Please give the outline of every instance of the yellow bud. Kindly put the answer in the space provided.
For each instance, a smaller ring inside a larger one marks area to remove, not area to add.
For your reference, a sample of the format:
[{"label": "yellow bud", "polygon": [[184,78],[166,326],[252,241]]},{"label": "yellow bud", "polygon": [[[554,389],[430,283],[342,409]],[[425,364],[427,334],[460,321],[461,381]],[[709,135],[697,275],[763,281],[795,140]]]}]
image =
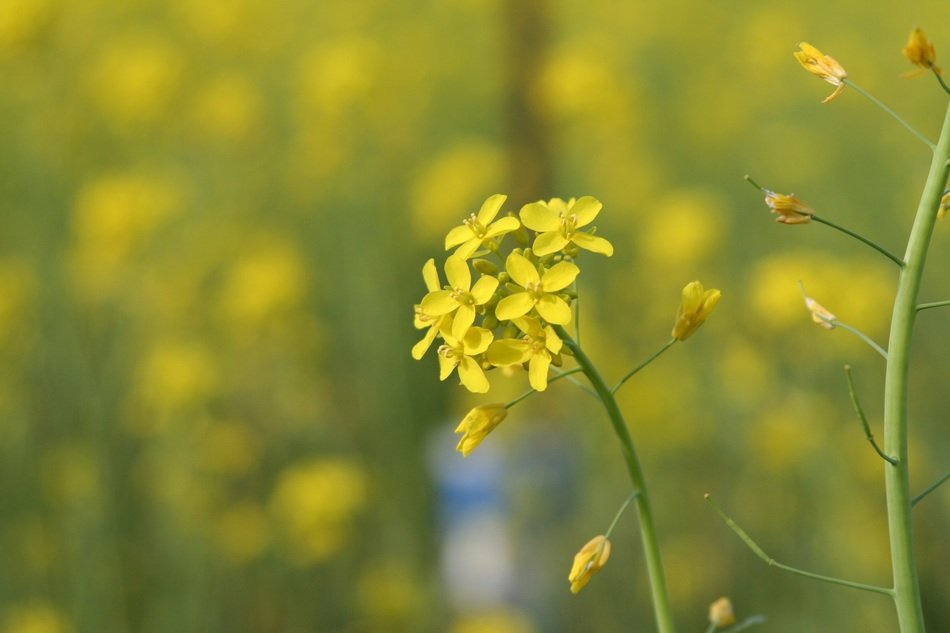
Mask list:
[{"label": "yellow bud", "polygon": [[832,94],[825,98],[822,103],[829,102],[840,94],[844,88],[844,81],[847,76],[847,72],[837,61],[806,42],[801,42],[799,46],[800,50],[793,53],[795,57],[805,70],[837,87]]},{"label": "yellow bud", "polygon": [[711,624],[718,628],[723,628],[734,624],[736,620],[734,614],[733,607],[730,601],[727,597],[722,597],[711,604],[709,608],[709,620]]},{"label": "yellow bud", "polygon": [[942,197],[938,208],[937,217],[938,220],[943,220],[950,208],[950,190],[947,190]]},{"label": "yellow bud", "polygon": [[803,283],[799,282],[801,292],[804,302],[812,317],[813,322],[822,327],[830,330],[835,328],[835,324],[836,316],[816,301],[805,294]]},{"label": "yellow bud", "polygon": [[787,195],[765,190],[765,201],[773,213],[777,215],[776,221],[780,223],[789,224],[806,224],[810,222],[814,212],[813,210],[792,194]]},{"label": "yellow bud", "polygon": [[576,595],[590,580],[593,574],[600,570],[606,563],[609,557],[611,548],[609,540],[603,535],[598,535],[585,544],[575,556],[568,579],[571,584],[570,591]]},{"label": "yellow bud", "polygon": [[454,433],[464,433],[456,448],[465,457],[480,444],[489,433],[504,420],[507,414],[507,407],[501,403],[476,406],[465,416],[456,429]]},{"label": "yellow bud", "polygon": [[915,28],[910,34],[907,45],[902,50],[902,54],[912,63],[924,70],[932,69],[939,74],[942,74],[942,70],[935,65],[936,59],[935,49],[932,42],[928,40],[920,28]]},{"label": "yellow bud", "polygon": [[475,271],[485,275],[496,275],[498,272],[498,267],[491,261],[484,259],[472,259],[471,264]]},{"label": "yellow bud", "polygon": [[722,295],[718,289],[705,290],[702,284],[698,281],[693,281],[686,285],[682,292],[682,299],[672,333],[673,337],[680,341],[684,341],[700,327],[715,307]]}]

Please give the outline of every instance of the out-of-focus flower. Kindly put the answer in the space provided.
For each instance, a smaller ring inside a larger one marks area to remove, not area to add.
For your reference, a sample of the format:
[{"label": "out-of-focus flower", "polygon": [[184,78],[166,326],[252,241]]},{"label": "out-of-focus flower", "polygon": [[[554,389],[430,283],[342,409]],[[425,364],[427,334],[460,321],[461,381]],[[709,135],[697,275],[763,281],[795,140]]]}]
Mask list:
[{"label": "out-of-focus flower", "polygon": [[581,248],[608,256],[613,255],[613,247],[609,241],[578,229],[592,223],[604,205],[592,196],[585,196],[575,201],[573,198],[567,201],[556,198],[547,202],[539,201],[525,205],[520,211],[521,220],[526,227],[540,233],[535,240],[532,249],[536,255],[541,256],[557,252],[572,243]]},{"label": "out-of-focus flower", "polygon": [[3,633],[66,633],[73,630],[66,619],[50,604],[43,602],[35,602],[28,604],[14,606],[8,609],[7,615],[4,619]]},{"label": "out-of-focus flower", "polygon": [[736,620],[734,614],[733,607],[728,597],[722,597],[711,604],[709,608],[709,620],[711,624],[718,628],[722,628],[734,624]]},{"label": "out-of-focus flower", "polygon": [[57,6],[50,0],[6,0],[0,4],[0,57],[7,52],[16,52],[39,40],[48,28],[54,22]]},{"label": "out-of-focus flower", "polygon": [[812,298],[805,295],[803,290],[803,297],[806,307],[811,314],[813,322],[822,327],[830,330],[835,328],[835,322],[836,316]]},{"label": "out-of-focus flower", "polygon": [[933,42],[928,40],[921,28],[915,28],[910,34],[907,45],[902,50],[902,54],[912,63],[919,67],[917,71],[912,71],[906,76],[913,76],[921,73],[927,70],[932,70],[938,74],[942,74],[942,69],[936,66],[936,55]]},{"label": "out-of-focus flower", "polygon": [[489,383],[479,362],[472,357],[484,353],[488,348],[493,338],[493,334],[489,330],[479,327],[471,327],[463,336],[457,339],[447,332],[443,334],[445,341],[438,351],[440,370],[440,380],[445,380],[457,367],[461,384],[473,393],[486,393],[489,389]]},{"label": "out-of-focus flower", "polygon": [[478,248],[484,245],[490,240],[516,230],[521,226],[519,220],[512,216],[507,216],[493,222],[508,196],[501,194],[496,194],[489,197],[482,205],[477,215],[473,213],[459,225],[450,230],[445,239],[445,249],[448,250],[456,246],[460,247],[452,255],[465,259],[469,258]]},{"label": "out-of-focus flower", "polygon": [[836,87],[832,94],[825,98],[821,103],[826,103],[837,97],[844,89],[847,72],[837,61],[806,42],[801,42],[799,46],[800,50],[793,53],[795,57],[806,70]]},{"label": "out-of-focus flower", "polygon": [[481,443],[487,435],[507,417],[507,407],[501,403],[494,404],[482,405],[477,406],[468,412],[455,430],[455,433],[462,433],[463,437],[459,441],[457,448],[465,457]]},{"label": "out-of-focus flower", "polygon": [[611,548],[609,540],[603,535],[598,535],[585,544],[575,556],[572,568],[568,578],[571,584],[571,593],[576,594],[590,581],[591,577],[605,565],[609,557]]},{"label": "out-of-focus flower", "polygon": [[776,222],[787,224],[805,224],[810,223],[814,212],[810,207],[805,204],[793,194],[782,194],[767,190],[765,190],[765,201],[772,213],[777,215]]},{"label": "out-of-focus flower", "polygon": [[521,339],[502,339],[493,342],[487,353],[488,361],[493,365],[501,367],[528,362],[529,381],[533,389],[540,391],[546,391],[548,371],[553,355],[560,353],[563,343],[550,325],[543,327],[538,319],[531,317],[521,317],[512,322],[526,335]]},{"label": "out-of-focus flower", "polygon": [[512,280],[524,290],[500,299],[495,310],[495,316],[501,321],[516,319],[528,313],[532,308],[536,308],[541,317],[550,323],[562,325],[569,323],[572,317],[570,306],[554,293],[568,287],[580,272],[579,268],[572,263],[563,261],[556,264],[541,275],[535,265],[525,257],[517,253],[511,253],[506,260],[506,269]]},{"label": "out-of-focus flower", "polygon": [[937,216],[938,220],[943,220],[950,208],[950,191],[947,191],[942,197],[938,209]]},{"label": "out-of-focus flower", "polygon": [[673,337],[680,341],[684,341],[692,335],[703,323],[715,307],[722,295],[718,289],[705,290],[703,285],[698,281],[692,281],[683,288],[682,299],[672,333]]},{"label": "out-of-focus flower", "polygon": [[473,286],[468,261],[457,255],[452,255],[445,262],[445,272],[451,289],[430,291],[421,301],[421,311],[432,317],[437,317],[455,312],[450,333],[457,339],[461,339],[473,324],[476,316],[476,307],[483,305],[491,299],[499,283],[497,278],[490,276],[482,276]]}]

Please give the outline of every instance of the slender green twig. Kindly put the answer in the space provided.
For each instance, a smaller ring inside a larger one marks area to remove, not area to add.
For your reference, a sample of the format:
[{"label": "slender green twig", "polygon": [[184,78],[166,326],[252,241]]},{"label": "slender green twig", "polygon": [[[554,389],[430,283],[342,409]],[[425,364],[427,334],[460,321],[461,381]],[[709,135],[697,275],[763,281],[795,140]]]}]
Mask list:
[{"label": "slender green twig", "polygon": [[623,376],[610,391],[611,394],[615,394],[623,385],[628,380],[662,354],[676,343],[677,339],[672,337],[667,343],[643,362]]},{"label": "slender green twig", "polygon": [[[808,216],[813,220],[834,229],[860,241],[882,254],[900,267],[904,267],[904,261],[887,250],[872,240],[837,224],[831,221],[820,217],[816,215],[795,211],[799,216]],[[774,195],[774,192],[765,188],[760,185],[747,174],[743,178],[754,187],[767,195]]]},{"label": "slender green twig", "polygon": [[828,220],[817,215],[811,215],[812,220],[830,227],[858,240],[874,249],[888,258],[900,267],[904,267],[904,261],[875,242],[857,233]]},{"label": "slender green twig", "polygon": [[[568,381],[592,397],[598,398],[597,394],[588,386],[573,377],[569,377]],[[551,367],[552,373],[553,371],[556,377],[561,377],[570,372],[563,372],[555,367]],[[570,371],[572,372],[576,371],[576,368]]]},{"label": "slender green twig", "polygon": [[836,319],[833,319],[828,322],[835,326],[845,330],[855,335],[875,350],[887,361],[888,356],[887,351],[858,329],[851,326]]},{"label": "slender green twig", "polygon": [[723,633],[737,633],[758,624],[763,624],[767,619],[761,615],[754,615],[747,618],[741,622],[728,629],[724,630]]},{"label": "slender green twig", "polygon": [[935,308],[942,307],[950,305],[950,300],[943,300],[945,301],[932,302],[930,303],[918,304],[915,309],[918,312],[923,310]]},{"label": "slender green twig", "polygon": [[880,457],[892,465],[896,465],[898,460],[884,453],[879,447],[874,438],[865,414],[859,402],[857,394],[854,385],[851,366],[846,364],[844,368],[847,378],[850,397],[855,411],[863,428],[866,438]]},{"label": "slender green twig", "polygon": [[639,492],[635,499],[637,509],[641,540],[644,552],[645,564],[650,583],[654,612],[659,633],[673,633],[675,629],[671,605],[663,568],[656,529],[654,525],[652,509],[643,474],[628,427],[614,397],[596,368],[583,350],[569,335],[562,325],[553,325],[555,331],[573,353],[576,361],[591,383],[601,400],[617,438],[620,442],[622,455],[634,490]]},{"label": "slender green twig", "polygon": [[932,68],[933,73],[944,90],[950,95],[950,87],[939,72],[934,68]]},{"label": "slender green twig", "polygon": [[912,507],[929,494],[938,488],[942,484],[950,478],[950,471],[912,499],[911,504]]},{"label": "slender green twig", "polygon": [[914,544],[911,510],[912,500],[909,489],[908,432],[908,380],[911,344],[918,296],[929,246],[936,221],[936,214],[950,169],[950,104],[948,104],[940,135],[920,198],[905,252],[906,265],[899,276],[892,314],[888,345],[889,350],[884,389],[884,451],[900,460],[897,466],[884,468],[889,541],[898,624],[902,633],[923,633],[925,628]]},{"label": "slender green twig", "polygon": [[734,520],[725,514],[707,493],[704,497],[711,505],[715,511],[724,521],[757,556],[769,565],[795,574],[829,583],[881,594],[893,596],[894,592],[892,589],[878,586],[865,584],[813,573],[779,563],[765,553]]},{"label": "slender green twig", "polygon": [[842,79],[843,83],[851,88],[869,100],[888,114],[920,140],[926,144],[931,150],[935,149],[936,145],[919,132],[896,113],[882,102],[849,79]]},{"label": "slender green twig", "polygon": [[[583,370],[580,368],[574,368],[572,369],[558,373],[547,381],[549,385],[558,380],[563,378],[567,378],[572,374],[579,373]],[[532,395],[539,392],[533,389],[529,389],[512,400],[505,405],[506,409],[511,407]]]},{"label": "slender green twig", "polygon": [[608,539],[623,513],[629,505],[640,493],[640,491],[634,491],[627,498],[616,513],[610,525],[604,535]]}]

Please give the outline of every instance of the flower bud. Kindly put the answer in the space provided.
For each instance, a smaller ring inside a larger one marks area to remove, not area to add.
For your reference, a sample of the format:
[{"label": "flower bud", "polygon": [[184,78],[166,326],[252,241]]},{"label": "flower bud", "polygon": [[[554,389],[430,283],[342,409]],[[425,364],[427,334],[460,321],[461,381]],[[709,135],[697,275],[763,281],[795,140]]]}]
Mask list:
[{"label": "flower bud", "polygon": [[709,608],[709,622],[717,628],[722,628],[733,625],[736,620],[734,614],[733,607],[730,601],[727,597],[722,597],[711,604]]},{"label": "flower bud", "polygon": [[498,267],[492,262],[490,260],[478,258],[479,259],[472,259],[471,264],[475,271],[485,275],[496,275],[498,272]]},{"label": "flower bud", "polygon": [[684,341],[692,335],[704,322],[719,301],[721,294],[718,289],[705,290],[702,284],[698,281],[693,281],[686,285],[682,292],[682,299],[672,333],[673,337],[680,341]]},{"label": "flower bud", "polygon": [[590,580],[593,574],[600,570],[606,563],[609,557],[611,548],[609,540],[603,535],[598,535],[585,544],[575,556],[568,580],[572,583],[570,589],[573,594],[577,594]]},{"label": "flower bud", "polygon": [[462,453],[465,457],[480,444],[489,433],[504,420],[507,414],[507,409],[505,405],[500,403],[476,406],[465,416],[454,432],[464,434],[457,446],[457,450]]}]

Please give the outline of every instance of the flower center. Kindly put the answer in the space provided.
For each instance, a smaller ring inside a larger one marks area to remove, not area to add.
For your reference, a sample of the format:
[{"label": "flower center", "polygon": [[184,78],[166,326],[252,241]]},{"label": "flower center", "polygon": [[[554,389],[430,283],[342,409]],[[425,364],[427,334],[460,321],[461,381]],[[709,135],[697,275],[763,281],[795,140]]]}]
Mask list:
[{"label": "flower center", "polygon": [[560,231],[563,237],[570,239],[576,231],[577,227],[577,215],[572,213],[560,212]]},{"label": "flower center", "polygon": [[476,237],[481,238],[485,237],[487,232],[486,228],[479,222],[475,214],[471,214],[467,219],[463,220],[463,224],[469,228]]},{"label": "flower center", "polygon": [[456,364],[460,362],[464,355],[464,353],[461,346],[454,347],[448,344],[443,344],[437,349],[437,354]]},{"label": "flower center", "polygon": [[476,300],[470,292],[459,288],[452,289],[451,297],[461,305],[476,306]]},{"label": "flower center", "polygon": [[539,301],[543,296],[545,294],[541,286],[540,280],[535,282],[529,282],[525,287],[525,289],[535,302]]}]

